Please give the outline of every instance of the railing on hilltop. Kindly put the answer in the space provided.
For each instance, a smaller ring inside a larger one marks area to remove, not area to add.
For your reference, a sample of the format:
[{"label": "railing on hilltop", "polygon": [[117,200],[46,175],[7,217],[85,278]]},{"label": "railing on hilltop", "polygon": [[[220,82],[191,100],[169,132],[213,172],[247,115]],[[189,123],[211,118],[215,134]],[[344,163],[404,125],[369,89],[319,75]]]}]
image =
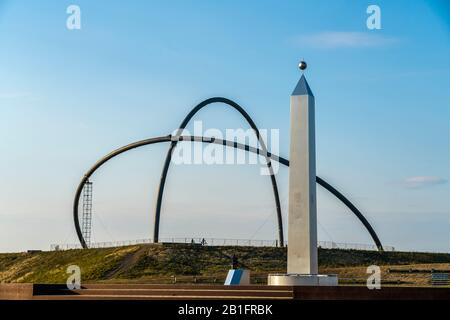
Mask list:
[{"label": "railing on hilltop", "polygon": [[[237,239],[211,238],[172,238],[161,238],[160,243],[172,243],[193,244],[209,246],[240,246],[263,247],[274,247],[278,246],[278,241],[276,240]],[[318,241],[318,247],[328,249],[341,249],[354,250],[377,251],[377,247],[375,245],[352,243],[340,243],[328,241]],[[154,242],[150,239],[138,239],[136,240],[131,240],[107,242],[94,242],[90,244],[89,248],[106,248],[145,244],[150,244]],[[82,249],[81,244],[52,244],[50,249],[56,251],[61,250]],[[395,251],[395,248],[391,246],[384,246],[384,251]]]},{"label": "railing on hilltop", "polygon": [[[379,249],[374,245],[367,244],[351,243],[341,243],[329,241],[318,241],[318,246],[322,248],[329,249],[340,249],[357,250],[372,251],[376,251]],[[395,248],[392,246],[383,246],[384,251],[395,251]]]}]

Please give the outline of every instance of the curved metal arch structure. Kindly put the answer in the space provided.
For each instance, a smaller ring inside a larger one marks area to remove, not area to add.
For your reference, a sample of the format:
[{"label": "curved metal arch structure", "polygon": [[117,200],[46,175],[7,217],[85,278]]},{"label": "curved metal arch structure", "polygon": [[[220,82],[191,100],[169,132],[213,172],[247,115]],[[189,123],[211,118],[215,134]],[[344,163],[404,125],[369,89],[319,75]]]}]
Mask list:
[{"label": "curved metal arch structure", "polygon": [[[238,111],[243,116],[250,126],[253,129],[266,158],[267,165],[271,180],[273,191],[277,215],[279,244],[282,248],[284,245],[284,234],[283,230],[281,206],[277,184],[274,172],[270,161],[270,157],[267,156],[267,150],[264,142],[260,135],[259,130],[249,114],[239,105],[235,102],[229,99],[221,97],[213,97],[203,101],[193,108],[184,119],[177,131],[176,136],[180,136],[182,132],[195,114],[208,105],[215,103],[222,103],[231,107]],[[162,202],[166,180],[172,157],[173,152],[178,142],[177,140],[171,142],[171,144],[167,153],[160,180],[154,219],[154,225],[153,242],[155,243],[159,242],[159,232]]]},{"label": "curved metal arch structure", "polygon": [[126,145],[111,152],[96,162],[88,171],[83,177],[78,186],[75,195],[73,206],[73,215],[76,232],[81,245],[84,248],[88,248],[88,247],[82,233],[79,221],[79,216],[78,212],[79,206],[79,200],[84,186],[94,172],[104,164],[111,159],[127,151],[143,146],[154,144],[154,143],[167,142],[171,140],[171,136],[169,134],[168,136],[152,138],[139,141]]},{"label": "curved metal arch structure", "polygon": [[[75,227],[78,238],[83,248],[88,248],[82,234],[78,215],[79,201],[84,185],[96,170],[108,161],[117,156],[127,151],[140,147],[157,143],[166,142],[191,141],[198,142],[219,144],[263,155],[286,166],[289,166],[289,160],[254,147],[226,140],[211,138],[192,136],[174,136],[169,135],[167,136],[158,137],[143,140],[132,143],[117,149],[108,154],[95,163],[84,176],[80,182],[76,191],[73,206],[73,214]],[[379,251],[383,251],[383,247],[376,233],[370,224],[360,211],[340,192],[324,180],[317,176],[316,179],[317,183],[335,196],[347,206],[355,215],[365,227],[371,236]]]}]

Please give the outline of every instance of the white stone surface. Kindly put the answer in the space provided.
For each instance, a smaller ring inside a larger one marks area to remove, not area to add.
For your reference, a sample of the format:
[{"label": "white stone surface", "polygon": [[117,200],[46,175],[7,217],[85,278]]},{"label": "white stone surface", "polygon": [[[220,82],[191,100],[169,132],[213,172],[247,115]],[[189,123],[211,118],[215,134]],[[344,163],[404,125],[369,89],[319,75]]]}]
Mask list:
[{"label": "white stone surface", "polygon": [[[289,189],[288,228],[288,263],[287,270],[288,274],[318,274],[317,251],[317,227],[316,178],[315,139],[315,103],[313,95],[309,90],[300,92],[300,96],[296,89],[291,97],[290,120],[290,144]],[[304,81],[303,85],[309,88],[303,76],[299,83]]]}]

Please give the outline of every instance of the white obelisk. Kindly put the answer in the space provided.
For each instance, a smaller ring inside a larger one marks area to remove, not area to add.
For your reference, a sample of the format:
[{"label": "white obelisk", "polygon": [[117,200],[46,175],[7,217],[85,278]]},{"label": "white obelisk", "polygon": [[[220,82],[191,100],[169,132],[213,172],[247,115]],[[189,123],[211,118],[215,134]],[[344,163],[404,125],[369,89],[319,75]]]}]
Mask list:
[{"label": "white obelisk", "polygon": [[[336,286],[338,282],[336,275],[318,275],[317,221],[316,175],[315,124],[315,99],[303,73],[290,98],[290,145],[288,229],[287,274],[270,274],[268,278],[268,285],[296,285],[319,286]],[[306,69],[306,64],[303,60],[299,66],[302,71]]]},{"label": "white obelisk", "polygon": [[287,270],[289,274],[310,274],[314,275],[318,273],[317,250],[317,213],[316,190],[316,168],[315,145],[315,104],[314,97],[304,75],[302,75],[290,98],[290,155],[289,178],[288,236],[288,263]]}]

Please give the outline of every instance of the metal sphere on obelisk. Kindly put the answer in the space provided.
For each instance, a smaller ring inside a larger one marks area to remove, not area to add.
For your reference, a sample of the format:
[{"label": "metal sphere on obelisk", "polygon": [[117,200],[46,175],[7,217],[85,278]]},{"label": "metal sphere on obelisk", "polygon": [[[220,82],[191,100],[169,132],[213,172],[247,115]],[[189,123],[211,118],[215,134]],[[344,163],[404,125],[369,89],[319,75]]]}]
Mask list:
[{"label": "metal sphere on obelisk", "polygon": [[[290,97],[290,153],[288,219],[288,241],[287,274],[278,274],[268,275],[268,285],[288,285],[329,286],[337,285],[337,275],[318,275],[317,224],[316,177],[315,117],[315,99],[303,73]],[[300,70],[304,71],[308,65],[302,60],[299,64]]]},{"label": "metal sphere on obelisk", "polygon": [[302,60],[302,61],[299,62],[299,69],[303,71],[307,68],[307,64],[306,62]]}]

